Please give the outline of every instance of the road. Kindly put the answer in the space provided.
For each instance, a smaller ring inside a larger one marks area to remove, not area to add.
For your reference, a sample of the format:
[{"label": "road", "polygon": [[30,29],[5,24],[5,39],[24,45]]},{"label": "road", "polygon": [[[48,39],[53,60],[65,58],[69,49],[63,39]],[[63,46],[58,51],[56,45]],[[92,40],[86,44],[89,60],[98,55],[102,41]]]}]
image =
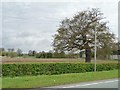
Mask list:
[{"label": "road", "polygon": [[111,79],[107,80],[103,80],[88,82],[81,83],[73,84],[65,85],[50,87],[51,88],[118,88],[118,79]]},{"label": "road", "polygon": [[[83,89],[87,90],[89,89],[90,90],[97,90],[96,88],[98,88],[98,90],[99,90],[103,89],[101,90],[118,90],[118,79],[107,79],[109,80],[105,80],[93,81],[87,82],[74,84],[64,85],[49,87],[40,88],[26,89],[29,90],[66,90],[68,87],[69,89],[68,90],[76,90],[74,89],[81,90],[85,90]],[[82,89],[80,89],[81,87]]]}]

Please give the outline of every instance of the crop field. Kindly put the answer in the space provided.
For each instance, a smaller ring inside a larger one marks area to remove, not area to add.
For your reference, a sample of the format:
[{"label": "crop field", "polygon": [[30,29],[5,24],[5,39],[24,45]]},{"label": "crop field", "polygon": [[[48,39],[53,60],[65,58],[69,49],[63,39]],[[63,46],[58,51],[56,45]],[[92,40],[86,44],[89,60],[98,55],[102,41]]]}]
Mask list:
[{"label": "crop field", "polygon": [[[5,57],[1,57],[0,59],[2,64],[8,64],[21,63],[55,63],[59,62],[63,63],[61,62],[65,63],[69,63],[67,62],[72,63],[74,62],[75,63],[84,63],[84,58],[46,58],[48,59],[42,58],[44,59],[40,58],[41,59],[35,58],[24,58],[20,57],[14,58]],[[99,60],[98,58],[97,63],[118,63],[118,60]],[[91,63],[94,63],[94,59],[93,58]]]}]

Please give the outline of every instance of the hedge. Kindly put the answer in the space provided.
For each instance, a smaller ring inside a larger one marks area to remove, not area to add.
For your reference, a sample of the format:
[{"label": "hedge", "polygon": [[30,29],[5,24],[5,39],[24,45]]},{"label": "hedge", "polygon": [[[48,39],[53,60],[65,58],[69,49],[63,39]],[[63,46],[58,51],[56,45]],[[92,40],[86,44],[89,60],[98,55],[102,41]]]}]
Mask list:
[{"label": "hedge", "polygon": [[[90,72],[94,71],[94,64],[88,63],[43,63],[39,64],[3,64],[2,67],[2,76],[8,76],[12,77],[17,76],[32,75],[47,75],[60,74],[73,73],[77,73]],[[118,64],[114,63],[110,63],[106,64],[105,63],[103,64],[97,64],[97,71],[109,70],[118,69]]]}]

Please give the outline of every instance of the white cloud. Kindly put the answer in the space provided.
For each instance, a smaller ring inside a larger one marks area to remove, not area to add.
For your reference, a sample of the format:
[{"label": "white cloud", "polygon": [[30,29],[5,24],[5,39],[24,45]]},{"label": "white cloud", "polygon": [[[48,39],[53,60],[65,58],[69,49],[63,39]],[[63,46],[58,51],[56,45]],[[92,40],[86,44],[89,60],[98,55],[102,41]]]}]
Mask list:
[{"label": "white cloud", "polygon": [[[3,2],[98,2],[98,0],[0,0]],[[118,2],[118,0],[113,0],[115,1],[111,0],[99,0],[99,2]]]}]

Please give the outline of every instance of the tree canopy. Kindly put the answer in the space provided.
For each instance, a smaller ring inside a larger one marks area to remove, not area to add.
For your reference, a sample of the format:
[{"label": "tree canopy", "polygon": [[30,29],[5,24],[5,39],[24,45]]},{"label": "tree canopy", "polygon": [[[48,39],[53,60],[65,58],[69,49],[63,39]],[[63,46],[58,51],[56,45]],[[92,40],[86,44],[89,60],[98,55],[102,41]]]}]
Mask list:
[{"label": "tree canopy", "polygon": [[[88,9],[80,12],[76,14],[71,18],[65,18],[60,24],[56,34],[54,36],[53,44],[54,50],[59,52],[68,51],[79,51],[84,49],[85,51],[86,57],[85,61],[88,62],[92,61],[91,60],[91,50],[94,49],[94,45],[95,41],[94,42],[95,34],[96,33],[97,39],[97,47],[101,48],[105,48],[107,47],[112,48],[110,47],[114,41],[114,34],[109,32],[109,26],[108,28],[107,23],[108,23],[103,16],[103,13],[98,9],[94,8],[92,9]],[[96,30],[96,32],[94,31]]]}]

